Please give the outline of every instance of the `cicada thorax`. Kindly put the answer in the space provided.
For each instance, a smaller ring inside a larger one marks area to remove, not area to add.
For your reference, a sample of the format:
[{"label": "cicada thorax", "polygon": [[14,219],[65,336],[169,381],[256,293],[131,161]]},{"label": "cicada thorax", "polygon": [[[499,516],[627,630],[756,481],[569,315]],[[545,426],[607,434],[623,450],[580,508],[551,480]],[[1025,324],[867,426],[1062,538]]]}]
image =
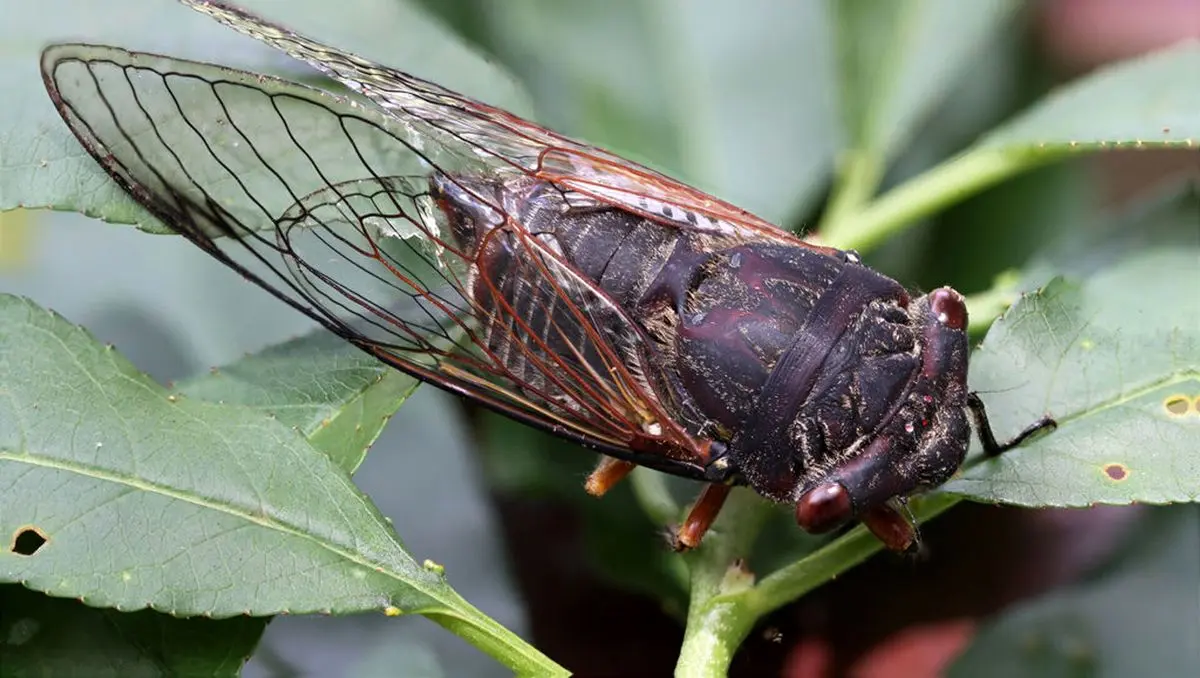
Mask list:
[{"label": "cicada thorax", "polygon": [[[965,311],[957,294],[947,290],[913,300],[899,283],[862,265],[854,253],[834,253],[785,244],[722,239],[665,225],[618,207],[580,200],[551,184],[525,177],[507,182],[459,177],[434,179],[434,187],[460,243],[477,261],[471,284],[487,344],[532,396],[577,415],[593,406],[554,382],[555,370],[606,373],[615,358],[687,433],[727,444],[725,463],[739,479],[770,499],[797,504],[802,526],[823,530],[923,486],[940,484],[958,467],[967,444]],[[832,509],[817,502],[832,497]]]},{"label": "cicada thorax", "polygon": [[[845,491],[849,502],[837,518],[843,522],[858,512],[925,486],[940,484],[958,467],[968,441],[964,415],[967,344],[962,322],[952,327],[931,311],[929,296],[912,301],[902,285],[862,265],[852,253],[833,256],[800,247],[749,242],[710,253],[681,280],[659,281],[678,308],[674,363],[688,398],[727,435],[731,463],[757,492],[781,502],[795,503],[820,486],[835,484]],[[944,305],[962,304],[955,292],[945,290]]]}]

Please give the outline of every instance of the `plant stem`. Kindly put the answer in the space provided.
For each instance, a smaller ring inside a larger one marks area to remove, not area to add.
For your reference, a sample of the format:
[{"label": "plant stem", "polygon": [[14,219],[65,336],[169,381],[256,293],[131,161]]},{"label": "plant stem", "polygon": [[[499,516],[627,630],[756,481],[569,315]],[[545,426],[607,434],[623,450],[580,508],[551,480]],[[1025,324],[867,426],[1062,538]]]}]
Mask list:
[{"label": "plant stem", "polygon": [[[675,674],[677,678],[707,678],[725,675],[736,650],[763,616],[803,595],[864,560],[882,548],[882,544],[861,525],[815,552],[770,574],[755,585],[749,572],[729,568],[735,554],[744,552],[719,545],[704,555],[693,568],[692,599],[683,645]],[[939,493],[912,500],[913,517],[921,524],[961,501],[960,497]],[[756,535],[761,522],[752,532]]]},{"label": "plant stem", "polygon": [[745,557],[756,539],[772,506],[748,490],[735,488],[726,502],[720,518],[700,547],[686,557],[691,575],[690,602],[684,640],[674,674],[679,678],[705,678],[725,675],[733,656],[744,637],[728,631],[728,615],[737,611],[726,605],[712,605],[711,601],[732,593],[744,592],[753,586],[753,576],[737,562]]},{"label": "plant stem", "polygon": [[851,220],[853,215],[861,211],[862,206],[868,202],[877,186],[883,171],[882,158],[875,152],[860,149],[845,154],[838,182],[817,230],[825,238],[842,231],[840,224]]},{"label": "plant stem", "polygon": [[858,213],[842,218],[831,219],[821,234],[824,240],[834,246],[846,249],[868,250],[909,224],[1014,175],[1062,157],[1066,151],[1042,149],[1030,146],[1014,147],[989,146],[972,149],[948,160],[885,194]]},{"label": "plant stem", "polygon": [[[746,633],[758,618],[798,598],[823,583],[863,561],[883,547],[881,542],[861,525],[815,552],[768,575],[752,590],[743,595],[748,599],[745,608],[755,616],[749,622]],[[917,524],[923,524],[961,501],[961,497],[937,492],[912,501],[910,505]]]}]

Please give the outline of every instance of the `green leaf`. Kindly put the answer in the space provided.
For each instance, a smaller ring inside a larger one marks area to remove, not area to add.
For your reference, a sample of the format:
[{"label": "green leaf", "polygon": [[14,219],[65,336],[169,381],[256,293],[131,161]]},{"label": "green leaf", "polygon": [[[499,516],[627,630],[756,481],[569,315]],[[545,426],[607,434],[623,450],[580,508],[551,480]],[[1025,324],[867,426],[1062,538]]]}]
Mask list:
[{"label": "green leaf", "polygon": [[1200,304],[1194,292],[1200,288],[1200,248],[1152,251],[1138,256],[1078,284],[1057,280],[1016,306],[996,323],[972,361],[972,385],[985,385],[984,398],[994,411],[993,424],[1001,436],[1014,433],[1046,411],[1059,420],[1059,430],[1008,454],[975,464],[943,489],[976,499],[1032,506],[1083,506],[1106,503],[1195,501],[1200,495],[1200,461],[1194,453],[1200,440],[1200,411],[1191,407],[1200,397]]},{"label": "green leaf", "polygon": [[979,678],[1022,676],[1113,678],[1142,675],[1179,676],[1200,675],[1200,617],[1197,613],[1197,593],[1200,589],[1200,511],[1192,506],[1157,510],[1138,527],[1139,534],[1125,559],[1099,578],[1018,606],[984,628],[949,671],[950,677]]},{"label": "green leaf", "polygon": [[132,613],[89,607],[77,601],[50,598],[16,585],[0,585],[0,666],[7,677],[88,675],[98,678],[106,676],[237,676],[254,649],[267,623],[267,619],[241,616],[220,620],[198,618],[184,620],[148,610]]},{"label": "green leaf", "polygon": [[[312,74],[293,61],[181,5],[130,0],[107,1],[102,12],[90,0],[49,0],[24,6],[0,23],[0,91],[6,92],[6,104],[0,112],[0,211],[22,206],[70,210],[120,223],[154,224],[154,220],[108,178],[91,157],[85,153],[52,106],[38,72],[39,52],[47,43],[81,39],[211,61],[259,72],[274,72],[296,79],[299,73]],[[443,26],[406,4],[395,0],[359,0],[334,6],[322,0],[250,0],[240,4],[298,30],[310,32],[325,41],[446,84],[494,104],[527,112],[526,98],[510,76],[491,65],[454,38]]]},{"label": "green leaf", "polygon": [[202,376],[180,383],[176,390],[186,396],[259,410],[300,431],[313,446],[329,455],[344,470],[351,473],[357,468],[391,416],[415,390],[420,382],[389,367],[329,332],[321,331],[274,346]]},{"label": "green leaf", "polygon": [[909,223],[1022,172],[1074,154],[1122,148],[1152,148],[1197,149],[1200,137],[1200,88],[1193,85],[1200,68],[1200,41],[1189,41],[1167,49],[1101,69],[1054,92],[1011,121],[995,130],[967,151],[882,196],[864,210],[836,222],[823,234],[841,247],[868,249]]},{"label": "green leaf", "polygon": [[73,596],[89,604],[130,610],[148,607],[175,615],[223,617],[244,614],[383,612],[425,614],[519,671],[561,673],[562,669],[464,601],[449,587],[440,569],[421,566],[407,553],[385,519],[331,459],[309,445],[298,432],[253,410],[171,396],[112,350],[95,342],[86,332],[18,297],[2,296],[0,304],[0,494],[0,534],[16,546],[0,552],[0,579],[58,596]]}]

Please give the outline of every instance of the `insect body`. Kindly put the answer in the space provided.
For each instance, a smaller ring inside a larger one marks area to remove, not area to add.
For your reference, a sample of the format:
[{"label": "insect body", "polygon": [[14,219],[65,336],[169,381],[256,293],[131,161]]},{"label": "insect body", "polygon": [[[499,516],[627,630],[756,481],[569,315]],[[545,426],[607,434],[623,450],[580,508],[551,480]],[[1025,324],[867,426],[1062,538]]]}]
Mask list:
[{"label": "insect body", "polygon": [[745,484],[772,501],[792,504],[800,527],[820,533],[859,517],[892,549],[908,549],[916,539],[897,502],[947,480],[963,462],[973,414],[986,451],[996,454],[1054,423],[1044,418],[1003,446],[994,440],[981,401],[967,390],[967,314],[961,295],[947,287],[913,299],[901,285],[863,265],[855,254],[812,245],[753,216],[672,179],[422,80],[331,48],[217,1],[182,2],[319,68],[357,93],[355,98],[337,97],[302,85],[194,62],[94,45],[52,45],[43,55],[43,73],[51,97],[73,132],[110,175],[168,227],[331,330],[402,371],[532,425],[594,448],[606,455],[586,486],[601,495],[638,464],[709,483],[676,535],[679,549],[697,545],[733,484]]},{"label": "insect body", "polygon": [[[525,319],[539,363],[553,361],[578,374],[607,370],[585,340],[586,331],[603,333],[622,364],[689,435],[712,441],[702,475],[712,481],[743,481],[768,499],[796,505],[798,523],[816,533],[840,526],[866,508],[872,524],[896,548],[908,548],[913,537],[902,529],[896,534],[889,501],[945,482],[961,465],[969,438],[967,375],[966,309],[960,294],[946,287],[913,301],[900,284],[862,265],[856,254],[686,232],[608,204],[573,202],[551,183],[528,178],[506,182],[464,177],[435,178],[433,189],[463,247],[477,256],[482,279],[498,286],[509,313],[486,307],[491,291],[476,292],[494,344],[524,379],[552,392],[555,386],[520,352],[509,348],[515,316]],[[536,256],[502,231],[510,216],[566,265],[540,285],[530,284],[517,263]],[[691,524],[679,537],[689,547],[703,525]],[[475,196],[492,196],[506,208],[501,213]],[[587,323],[572,323],[571,313],[582,312]],[[576,338],[560,330],[570,325],[580,331]],[[572,408],[572,399],[551,397]]]}]

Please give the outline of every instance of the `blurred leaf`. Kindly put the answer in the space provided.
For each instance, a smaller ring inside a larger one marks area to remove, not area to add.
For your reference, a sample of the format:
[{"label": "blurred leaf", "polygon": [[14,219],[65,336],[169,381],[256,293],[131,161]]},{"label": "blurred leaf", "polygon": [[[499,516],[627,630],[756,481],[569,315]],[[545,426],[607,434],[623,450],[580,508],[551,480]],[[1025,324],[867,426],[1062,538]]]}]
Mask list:
[{"label": "blurred leaf", "polygon": [[[589,450],[496,415],[481,416],[487,474],[493,483],[502,490],[540,498],[551,498],[568,506],[581,517],[584,543],[590,560],[601,576],[628,589],[641,592],[663,602],[672,611],[682,615],[686,608],[682,563],[668,545],[659,527],[651,522],[636,501],[629,482],[623,482],[600,499],[588,495],[583,488],[584,480],[597,461],[597,455]],[[700,485],[687,483],[694,493]]]},{"label": "blurred leaf", "polygon": [[1200,141],[1200,87],[1194,86],[1200,67],[1200,40],[1191,40],[1147,55],[1114,64],[1061,88],[1027,111],[984,137],[978,145],[983,148],[1050,147],[1044,150],[1110,149],[1124,146],[1135,148],[1162,146],[1196,149]]},{"label": "blurred leaf", "polygon": [[1164,50],[1107,67],[1060,89],[958,156],[887,193],[859,213],[837,220],[823,235],[841,247],[861,249],[872,247],[905,225],[955,203],[987,187],[1044,164],[1073,154],[1123,148],[1162,148],[1195,149],[1200,135],[1200,88],[1190,86],[1196,72],[1200,72],[1200,41],[1189,41]]},{"label": "blurred leaf", "polygon": [[32,249],[31,226],[34,219],[30,211],[23,210],[18,210],[5,213],[0,212],[0,273],[7,273],[27,267]]},{"label": "blurred leaf", "polygon": [[725,0],[671,0],[645,4],[658,50],[663,81],[681,151],[682,167],[701,186],[776,223],[808,209],[825,185],[836,154],[844,143],[839,132],[833,49],[830,43],[832,20],[825,5],[817,2],[782,3],[772,0],[732,3]]},{"label": "blurred leaf", "polygon": [[[0,405],[0,530],[14,544],[0,553],[0,579],[58,596],[73,596],[90,604],[123,609],[151,608],[183,616],[372,611],[425,614],[514,668],[559,672],[545,657],[461,599],[448,585],[438,568],[424,568],[409,555],[386,521],[339,467],[282,423],[241,408],[171,397],[111,349],[97,344],[86,332],[18,297],[0,296],[0,389],[6,396]],[[35,533],[45,540],[40,545],[28,537]]]},{"label": "blurred leaf", "polygon": [[1129,557],[1098,580],[1057,592],[1009,611],[983,629],[949,671],[949,676],[977,678],[1020,676],[1056,678],[1075,676],[1122,678],[1141,675],[1181,676],[1200,675],[1200,616],[1197,612],[1197,593],[1200,589],[1200,511],[1190,506],[1156,510],[1139,535]]},{"label": "blurred leaf", "polygon": [[874,0],[841,0],[830,4],[836,10],[839,78],[841,93],[841,116],[851,148],[877,156],[881,164],[906,142],[920,121],[964,78],[975,57],[999,34],[1021,3],[1017,0],[989,0],[965,3],[948,0],[904,0],[882,4]]},{"label": "blurred leaf", "polygon": [[[1011,21],[971,60],[970,77],[961,79],[950,96],[921,120],[902,152],[889,162],[876,193],[882,193],[915,177],[970,145],[980,136],[1036,99],[1048,86],[1040,81],[1048,71],[1045,63],[1031,55],[1027,22]],[[941,214],[929,215],[906,226],[903,236],[886,240],[870,253],[870,266],[912,287],[927,289],[949,283],[961,291],[977,289],[959,279],[960,270],[987,276],[1015,264],[1009,257],[998,268],[991,248],[963,244],[964,237],[997,238],[989,229],[958,226],[992,214],[987,210],[1002,202],[1007,208],[1016,206],[991,194],[1008,189],[1004,183]],[[1009,221],[1002,226],[1004,237],[1037,244],[1046,229],[1037,221],[1042,205],[1036,201],[1023,208],[1035,218],[1027,221]],[[1089,177],[1077,172],[1085,182]],[[1038,182],[1039,189],[1048,182]],[[957,239],[952,245],[945,241]]]},{"label": "blurred leaf", "polygon": [[437,656],[428,648],[412,640],[403,639],[399,641],[391,641],[374,646],[353,668],[349,674],[357,678],[394,678],[398,676],[405,678],[443,678],[446,674],[439,662]]},{"label": "blurred leaf", "polygon": [[90,607],[73,600],[50,598],[16,585],[0,585],[0,673],[7,677],[84,675],[100,678],[107,676],[238,676],[243,664],[253,651],[267,623],[266,619],[241,616],[220,620],[198,618],[186,620],[147,610],[129,613]]},{"label": "blurred leaf", "polygon": [[[984,397],[995,414],[993,421],[999,435],[1011,435],[1046,411],[1059,419],[1059,430],[1008,454],[973,465],[943,489],[977,499],[1033,506],[1083,506],[1106,503],[1195,501],[1200,495],[1200,461],[1194,453],[1200,440],[1200,414],[1173,412],[1171,404],[1177,395],[1190,401],[1200,396],[1200,301],[1194,293],[1200,286],[1200,249],[1154,251],[1137,256],[1078,285],[1058,280],[1021,302],[997,322],[972,360],[972,386],[987,385]],[[1028,393],[1046,394],[1031,402]]]},{"label": "blurred leaf", "polygon": [[329,455],[344,470],[351,473],[357,468],[389,419],[420,383],[389,367],[328,331],[321,330],[267,349],[178,385],[177,391],[184,396],[260,410],[301,432],[313,446]]},{"label": "blurred leaf", "polygon": [[1200,228],[1195,227],[1200,220],[1200,176],[1170,180],[1149,189],[1134,202],[1113,213],[1096,215],[1086,227],[1073,227],[1062,233],[1055,233],[1055,243],[1041,251],[1024,274],[1027,284],[1040,284],[1059,274],[1083,278],[1116,265],[1129,257],[1130,253],[1152,249],[1179,249],[1183,251],[1200,251]]},{"label": "blurred leaf", "polygon": [[975,56],[998,34],[1017,6],[1016,0],[992,0],[967,4],[950,0],[904,0],[887,4],[865,0],[836,2],[837,44],[842,119],[848,136],[847,149],[839,160],[837,184],[820,230],[833,243],[846,236],[845,220],[863,207],[879,187],[889,161],[898,147],[912,136],[919,122],[964,74]]},{"label": "blurred leaf", "polygon": [[[656,68],[655,37],[648,22],[645,4],[622,0],[600,4],[583,0],[515,0],[503,3],[485,2],[475,4],[478,21],[487,23],[491,49],[527,84],[535,100],[540,121],[561,131],[677,171],[681,170],[677,140],[671,129],[669,101]],[[553,60],[542,57],[553,53]]]},{"label": "blurred leaf", "polygon": [[[778,223],[809,205],[823,188],[839,143],[830,24],[824,4],[815,2],[787,3],[763,0],[739,4],[721,0],[645,2],[631,0],[597,3],[586,0],[521,0],[504,3],[481,3],[478,8],[490,21],[489,47],[527,82],[535,96],[543,122],[636,159],[641,159]],[[470,20],[465,31],[480,34]]]},{"label": "blurred leaf", "polygon": [[[90,0],[52,0],[20,8],[16,20],[0,21],[0,44],[7,47],[0,55],[0,90],[7,92],[6,105],[0,112],[0,211],[22,206],[71,210],[121,223],[153,223],[152,219],[118,187],[83,150],[53,108],[38,73],[39,53],[46,43],[72,39],[146,49],[292,77],[313,71],[176,3],[153,3],[153,8],[141,0],[111,0],[101,12]],[[297,30],[313,32],[317,38],[456,88],[478,98],[519,112],[529,109],[524,96],[512,78],[457,41],[445,28],[398,0],[357,0],[334,7],[323,0],[253,0],[238,3]]]}]

